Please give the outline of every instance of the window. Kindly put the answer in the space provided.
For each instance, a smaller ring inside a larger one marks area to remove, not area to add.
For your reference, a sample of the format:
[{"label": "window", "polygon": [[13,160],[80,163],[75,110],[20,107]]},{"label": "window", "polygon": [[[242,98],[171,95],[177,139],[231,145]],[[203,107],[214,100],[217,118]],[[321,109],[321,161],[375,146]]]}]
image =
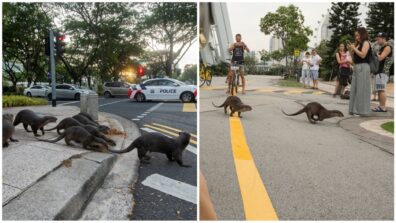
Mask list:
[{"label": "window", "polygon": [[144,82],[144,85],[147,86],[158,86],[158,80],[152,80]]}]

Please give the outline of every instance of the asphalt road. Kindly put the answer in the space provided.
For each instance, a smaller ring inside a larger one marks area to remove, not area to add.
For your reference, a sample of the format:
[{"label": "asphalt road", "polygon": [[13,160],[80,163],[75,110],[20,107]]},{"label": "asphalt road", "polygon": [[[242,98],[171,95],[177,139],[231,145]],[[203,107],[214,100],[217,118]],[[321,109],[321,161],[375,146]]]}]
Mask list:
[{"label": "asphalt road", "polygon": [[[137,182],[133,191],[135,203],[134,210],[131,219],[136,220],[195,220],[197,217],[197,202],[195,198],[197,181],[197,166],[196,143],[197,125],[196,104],[185,104],[178,102],[152,102],[140,103],[128,101],[130,99],[117,97],[118,98],[99,98],[99,111],[115,114],[133,121],[138,125],[142,132],[151,132],[155,131],[174,138],[180,130],[194,134],[191,139],[189,149],[184,152],[183,157],[184,163],[193,166],[190,168],[180,167],[176,162],[169,162],[165,155],[156,153],[150,153],[151,158],[150,164],[141,164],[139,171],[139,177]],[[58,106],[79,106],[79,101],[58,101]],[[172,190],[173,186],[182,184],[181,188],[177,187],[176,191]],[[190,200],[194,196],[194,201]],[[189,194],[186,198],[185,194]],[[161,185],[154,185],[158,183]]]},{"label": "asphalt road", "polygon": [[[328,119],[315,125],[309,123],[305,114],[289,117],[282,114],[281,109],[291,113],[301,109],[300,103],[304,104],[316,100],[329,109],[337,109],[346,114],[346,118],[354,118],[347,115],[348,101],[333,98],[329,95],[317,91],[310,93],[298,93],[295,89],[287,88],[279,93],[266,91],[264,83],[263,89],[256,91],[249,91],[244,95],[238,95],[243,102],[252,106],[254,110],[242,114],[241,128],[234,123],[240,120],[225,115],[222,109],[214,108],[211,103],[221,104],[227,96],[224,89],[214,87],[210,90],[200,90],[200,167],[206,178],[210,194],[219,219],[224,220],[242,220],[258,216],[262,213],[267,213],[270,217],[272,207],[278,220],[390,220],[394,218],[394,159],[393,155],[341,128],[338,123],[342,118]],[[247,145],[235,143],[235,137],[240,141],[242,135]],[[265,195],[269,197],[269,202],[263,201],[260,206],[256,204],[261,199],[265,200]],[[255,81],[266,82],[260,79]],[[253,197],[254,201],[248,200]]]}]

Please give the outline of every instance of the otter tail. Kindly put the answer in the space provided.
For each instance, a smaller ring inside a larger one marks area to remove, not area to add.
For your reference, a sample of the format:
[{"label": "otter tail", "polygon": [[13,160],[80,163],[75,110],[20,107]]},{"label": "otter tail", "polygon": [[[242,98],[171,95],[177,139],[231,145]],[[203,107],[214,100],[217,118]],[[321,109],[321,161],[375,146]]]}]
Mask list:
[{"label": "otter tail", "polygon": [[212,105],[215,107],[219,108],[224,107],[225,102],[222,104],[218,106],[216,106],[212,101]]},{"label": "otter tail", "polygon": [[137,139],[131,143],[128,147],[122,150],[114,150],[110,148],[108,148],[108,152],[109,151],[113,153],[126,153],[133,150],[135,147],[136,149],[137,144],[137,140],[140,138]]},{"label": "otter tail", "polygon": [[37,140],[41,141],[54,143],[59,141],[65,137],[65,134],[63,134],[59,136],[58,137],[52,140],[41,139],[36,137]]},{"label": "otter tail", "polygon": [[306,111],[305,107],[300,110],[292,114],[288,114],[283,111],[283,110],[282,108],[282,113],[288,116],[295,116],[305,112]]},{"label": "otter tail", "polygon": [[59,126],[56,126],[50,129],[44,129],[44,131],[51,131],[57,128]]}]

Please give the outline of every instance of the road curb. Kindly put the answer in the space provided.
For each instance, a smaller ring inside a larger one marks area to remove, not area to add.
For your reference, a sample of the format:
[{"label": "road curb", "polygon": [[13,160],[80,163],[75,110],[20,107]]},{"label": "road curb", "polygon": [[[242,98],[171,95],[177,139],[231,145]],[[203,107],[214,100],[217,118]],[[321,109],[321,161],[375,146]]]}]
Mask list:
[{"label": "road curb", "polygon": [[[133,210],[134,199],[132,191],[137,180],[139,167],[140,162],[137,155],[137,150],[132,151],[121,155],[117,155],[117,159],[111,171],[109,172],[102,185],[94,195],[81,216],[80,220],[129,220]],[[136,124],[122,117],[107,113],[101,112],[105,116],[116,120],[124,126],[124,130],[127,134],[127,138],[123,142],[121,148],[125,148],[136,138],[141,135],[140,131]]]},{"label": "road curb", "polygon": [[338,123],[340,127],[348,131],[357,136],[363,141],[373,145],[384,151],[393,155],[394,155],[394,150],[393,143],[394,139],[390,137],[382,135],[379,134],[368,130],[360,126],[360,123],[367,121],[374,120],[389,119],[389,117],[367,117],[361,118],[349,117],[351,118],[346,118],[342,120]]}]

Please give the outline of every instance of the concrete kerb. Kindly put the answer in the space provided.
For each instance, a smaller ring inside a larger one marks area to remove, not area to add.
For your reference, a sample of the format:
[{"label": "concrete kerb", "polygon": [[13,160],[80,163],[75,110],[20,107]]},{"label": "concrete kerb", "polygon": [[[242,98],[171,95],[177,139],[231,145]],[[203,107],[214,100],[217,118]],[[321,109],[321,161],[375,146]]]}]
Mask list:
[{"label": "concrete kerb", "polygon": [[[133,210],[134,201],[133,198],[132,190],[136,181],[137,181],[139,164],[140,164],[137,154],[137,150],[133,150],[133,151],[117,156],[117,160],[111,171],[109,173],[101,186],[90,201],[80,219],[83,220],[129,220]],[[125,148],[135,139],[140,135],[140,131],[134,123],[126,119],[110,114],[105,113],[105,116],[110,117],[114,120],[116,120],[123,125],[124,130],[127,134],[127,138],[125,139],[121,148]]]},{"label": "concrete kerb", "polygon": [[[91,152],[82,149],[66,147],[60,144],[58,149],[51,145],[37,145],[40,154],[50,152],[59,162],[53,167],[46,171],[47,168],[41,170],[41,175],[24,183],[27,187],[23,189],[12,185],[4,184],[5,170],[3,166],[3,200],[6,187],[5,186],[9,187],[12,194],[5,196],[8,197],[6,203],[3,202],[3,219],[29,220],[74,219],[78,219],[87,204],[99,188],[104,186],[105,179],[117,160],[120,161],[120,158],[113,154],[107,154]],[[124,127],[119,123],[132,123],[124,120],[120,122],[116,120],[120,118],[107,114],[103,115],[101,114],[98,120],[102,123],[107,121],[111,127],[118,126],[115,128]],[[134,131],[133,126],[127,127],[128,136],[128,140],[116,139],[112,137],[118,144],[119,149],[136,137],[136,133],[140,135],[139,131]],[[3,165],[6,165],[4,159],[8,159],[7,155],[14,153],[26,153],[27,151],[20,147],[27,146],[23,144],[14,144],[5,155],[3,150]],[[37,109],[30,107],[7,109],[3,112],[8,112],[15,113],[23,109],[31,109],[37,112],[48,114],[48,109],[41,106]],[[137,154],[129,153],[132,158],[127,160],[132,162],[136,168],[132,175],[130,182],[136,181],[138,161]],[[78,154],[82,155],[72,159],[72,167],[66,167],[59,163],[66,157],[73,157]],[[66,111],[72,114],[78,113],[80,109],[69,106]],[[66,113],[62,111],[60,116],[64,116]],[[44,142],[33,142],[34,145]],[[62,153],[63,155],[58,157],[57,153]],[[11,190],[14,188],[19,188],[13,192]],[[28,136],[24,138],[32,141]],[[126,170],[131,172],[131,167]],[[31,164],[37,163],[32,160]],[[59,113],[58,109],[55,113]],[[19,164],[25,166],[25,164]]]}]

